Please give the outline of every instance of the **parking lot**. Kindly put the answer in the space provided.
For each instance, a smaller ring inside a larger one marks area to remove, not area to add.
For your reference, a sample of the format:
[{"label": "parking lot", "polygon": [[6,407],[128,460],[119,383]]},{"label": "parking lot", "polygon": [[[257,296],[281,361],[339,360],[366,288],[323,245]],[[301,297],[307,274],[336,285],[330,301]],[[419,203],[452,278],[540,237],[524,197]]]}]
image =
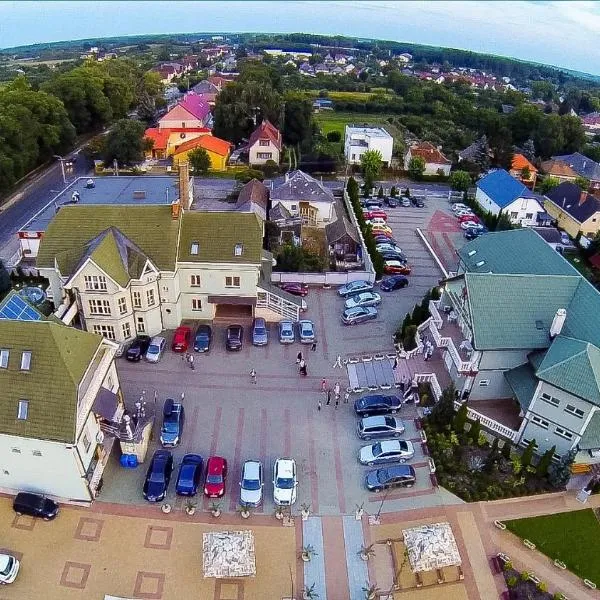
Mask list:
[{"label": "parking lot", "polygon": [[[195,371],[179,355],[167,350],[159,364],[131,363],[119,358],[118,367],[126,403],[131,407],[144,391],[151,405],[156,392],[157,400],[155,429],[148,456],[157,448],[164,399],[185,396],[186,421],[181,445],[173,450],[176,468],[169,488],[168,501],[179,507],[185,502],[174,493],[177,469],[183,455],[192,451],[203,456],[222,455],[229,463],[226,494],[221,507],[226,511],[235,511],[239,498],[239,476],[242,463],[251,458],[262,460],[265,474],[264,503],[258,512],[272,513],[272,466],[277,457],[290,456],[296,459],[299,485],[296,507],[306,502],[318,514],[352,513],[356,505],[364,502],[367,510],[375,513],[384,499],[383,511],[443,503],[442,492],[432,487],[418,431],[414,423],[415,407],[404,405],[400,415],[406,426],[405,439],[415,441],[415,456],[410,462],[418,473],[415,488],[382,494],[368,493],[364,487],[364,477],[369,468],[359,465],[356,456],[363,443],[357,436],[353,403],[327,406],[317,411],[322,378],[326,378],[331,388],[338,380],[343,390],[349,385],[346,370],[333,367],[336,357],[392,351],[392,334],[403,317],[441,277],[440,271],[415,232],[416,227],[426,228],[438,212],[449,212],[449,203],[441,201],[434,206],[388,209],[389,222],[413,269],[409,287],[383,295],[377,320],[351,327],[344,327],[339,320],[344,303],[335,290],[312,289],[307,297],[308,310],[303,316],[314,321],[317,339],[316,351],[311,351],[310,345],[282,345],[278,343],[276,323],[270,324],[270,341],[266,347],[253,347],[250,342],[250,330],[245,330],[243,351],[235,353],[225,351],[225,324],[213,326],[213,344],[209,354],[195,356]],[[141,493],[148,461],[136,469],[124,469],[118,464],[119,452],[115,451],[106,470],[100,499],[113,502],[144,503]],[[297,373],[296,355],[301,349],[306,357],[308,376],[302,377]],[[251,385],[250,369],[257,371],[257,384]],[[199,506],[209,507],[210,502],[198,497]]]}]

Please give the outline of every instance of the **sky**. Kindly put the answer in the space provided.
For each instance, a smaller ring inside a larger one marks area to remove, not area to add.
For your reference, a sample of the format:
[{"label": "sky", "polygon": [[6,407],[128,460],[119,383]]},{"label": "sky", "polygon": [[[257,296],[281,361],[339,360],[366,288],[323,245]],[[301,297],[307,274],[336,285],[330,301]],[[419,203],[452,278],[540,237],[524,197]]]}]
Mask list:
[{"label": "sky", "polygon": [[436,2],[396,2],[383,0],[359,1],[255,1],[187,2],[172,1],[116,2],[0,2],[0,48],[44,42],[140,34],[198,32],[294,32],[344,35],[394,40],[466,49],[559,66],[600,75],[600,3],[589,1],[480,2],[476,1]]}]

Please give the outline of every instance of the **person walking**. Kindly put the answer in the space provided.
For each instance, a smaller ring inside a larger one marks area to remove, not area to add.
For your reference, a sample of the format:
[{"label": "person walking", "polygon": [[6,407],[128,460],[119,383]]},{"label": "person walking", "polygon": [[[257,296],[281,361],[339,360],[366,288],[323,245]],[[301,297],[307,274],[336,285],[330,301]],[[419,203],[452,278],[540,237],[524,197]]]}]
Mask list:
[{"label": "person walking", "polygon": [[321,382],[321,391],[324,392],[327,390],[327,381],[324,377]]},{"label": "person walking", "polygon": [[319,398],[318,402],[318,406],[317,408],[319,412],[321,411],[322,407],[322,402],[320,398]]},{"label": "person walking", "polygon": [[402,393],[404,393],[406,388],[407,379],[405,374],[403,374],[400,383],[400,388]]},{"label": "person walking", "polygon": [[311,351],[315,352],[316,351],[317,343],[318,342],[314,341],[312,342]]},{"label": "person walking", "polygon": [[339,403],[339,397],[340,396],[336,395],[335,402],[335,409],[337,410]]},{"label": "person walking", "polygon": [[303,359],[303,356],[301,351],[297,353],[296,364],[298,364],[299,365]]},{"label": "person walking", "polygon": [[194,362],[194,358],[193,354],[190,353],[188,356],[188,361],[191,369],[194,370],[195,370]]},{"label": "person walking", "polygon": [[334,391],[336,402],[340,401],[339,400],[341,389],[341,387],[339,381],[335,383],[334,390]]},{"label": "person walking", "polygon": [[330,405],[331,401],[331,390],[329,387],[327,390],[327,398],[326,405]]},{"label": "person walking", "polygon": [[398,359],[397,354],[394,359],[393,368],[393,370],[396,370],[398,366]]},{"label": "person walking", "polygon": [[255,384],[257,383],[256,378],[256,372],[254,368],[250,370],[251,383]]},{"label": "person walking", "polygon": [[306,376],[307,374],[306,361],[303,359],[302,358],[299,364],[299,371],[300,375]]},{"label": "person walking", "polygon": [[348,388],[345,393],[344,398],[344,403],[349,403],[350,392],[350,388]]}]

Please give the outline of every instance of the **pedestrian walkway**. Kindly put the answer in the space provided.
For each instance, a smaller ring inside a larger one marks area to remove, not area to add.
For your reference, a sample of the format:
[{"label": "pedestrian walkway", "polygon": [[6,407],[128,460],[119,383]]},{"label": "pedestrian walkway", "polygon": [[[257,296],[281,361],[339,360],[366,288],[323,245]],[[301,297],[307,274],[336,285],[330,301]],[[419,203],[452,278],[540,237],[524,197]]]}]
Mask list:
[{"label": "pedestrian walkway", "polygon": [[361,559],[359,554],[362,546],[365,545],[363,533],[362,520],[356,520],[353,516],[343,516],[343,527],[346,556],[346,563],[348,575],[349,600],[364,600],[364,596],[363,587],[369,578],[367,563]]},{"label": "pedestrian walkway", "polygon": [[310,561],[304,563],[304,580],[305,586],[309,588],[314,585],[314,591],[320,600],[327,600],[327,595],[325,569],[325,555],[323,539],[322,519],[319,517],[310,517],[305,521],[303,521],[303,540],[302,545],[304,549],[310,546],[314,549],[314,554]]}]

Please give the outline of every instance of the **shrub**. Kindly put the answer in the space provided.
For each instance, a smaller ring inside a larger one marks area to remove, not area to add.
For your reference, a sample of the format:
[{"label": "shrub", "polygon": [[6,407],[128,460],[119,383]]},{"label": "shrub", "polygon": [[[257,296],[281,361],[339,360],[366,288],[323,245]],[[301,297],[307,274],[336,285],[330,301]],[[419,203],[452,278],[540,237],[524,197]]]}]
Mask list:
[{"label": "shrub", "polygon": [[479,440],[479,436],[481,432],[481,424],[479,419],[476,420],[476,421],[471,424],[471,427],[469,431],[469,436],[474,444],[477,444]]},{"label": "shrub", "polygon": [[539,592],[543,593],[547,593],[548,591],[548,587],[546,583],[541,581],[537,584],[537,586],[536,587]]},{"label": "shrub", "polygon": [[528,581],[530,577],[530,576],[529,572],[525,571],[523,571],[522,573],[521,571],[520,577],[522,581]]},{"label": "shrub", "polygon": [[406,329],[403,338],[402,343],[405,350],[411,350],[416,347],[416,343],[415,339],[417,331],[417,326],[410,324]]},{"label": "shrub", "polygon": [[521,458],[521,462],[522,466],[526,468],[530,466],[533,456],[534,451],[536,446],[536,442],[535,439],[529,442],[523,453]]},{"label": "shrub", "polygon": [[510,460],[511,458],[511,443],[509,440],[505,440],[502,448],[501,453],[502,457],[506,459],[506,460]]},{"label": "shrub", "polygon": [[331,142],[336,143],[341,141],[341,133],[338,131],[331,131],[329,132],[328,132],[326,137],[328,142]]},{"label": "shrub", "polygon": [[279,166],[275,161],[271,160],[267,160],[262,169],[263,173],[266,178],[270,178],[274,176],[279,170]]},{"label": "shrub", "polygon": [[506,580],[507,585],[509,588],[513,588],[517,585],[518,581],[517,577],[513,575],[514,576],[509,576]]},{"label": "shrub", "polygon": [[552,461],[556,448],[554,445],[551,449],[547,450],[541,458],[536,468],[537,475],[541,477],[545,477],[547,475],[548,469]]},{"label": "shrub", "polygon": [[456,413],[453,423],[453,427],[457,433],[461,433],[464,431],[465,425],[467,421],[467,415],[468,409],[467,404],[465,401],[460,407]]}]

